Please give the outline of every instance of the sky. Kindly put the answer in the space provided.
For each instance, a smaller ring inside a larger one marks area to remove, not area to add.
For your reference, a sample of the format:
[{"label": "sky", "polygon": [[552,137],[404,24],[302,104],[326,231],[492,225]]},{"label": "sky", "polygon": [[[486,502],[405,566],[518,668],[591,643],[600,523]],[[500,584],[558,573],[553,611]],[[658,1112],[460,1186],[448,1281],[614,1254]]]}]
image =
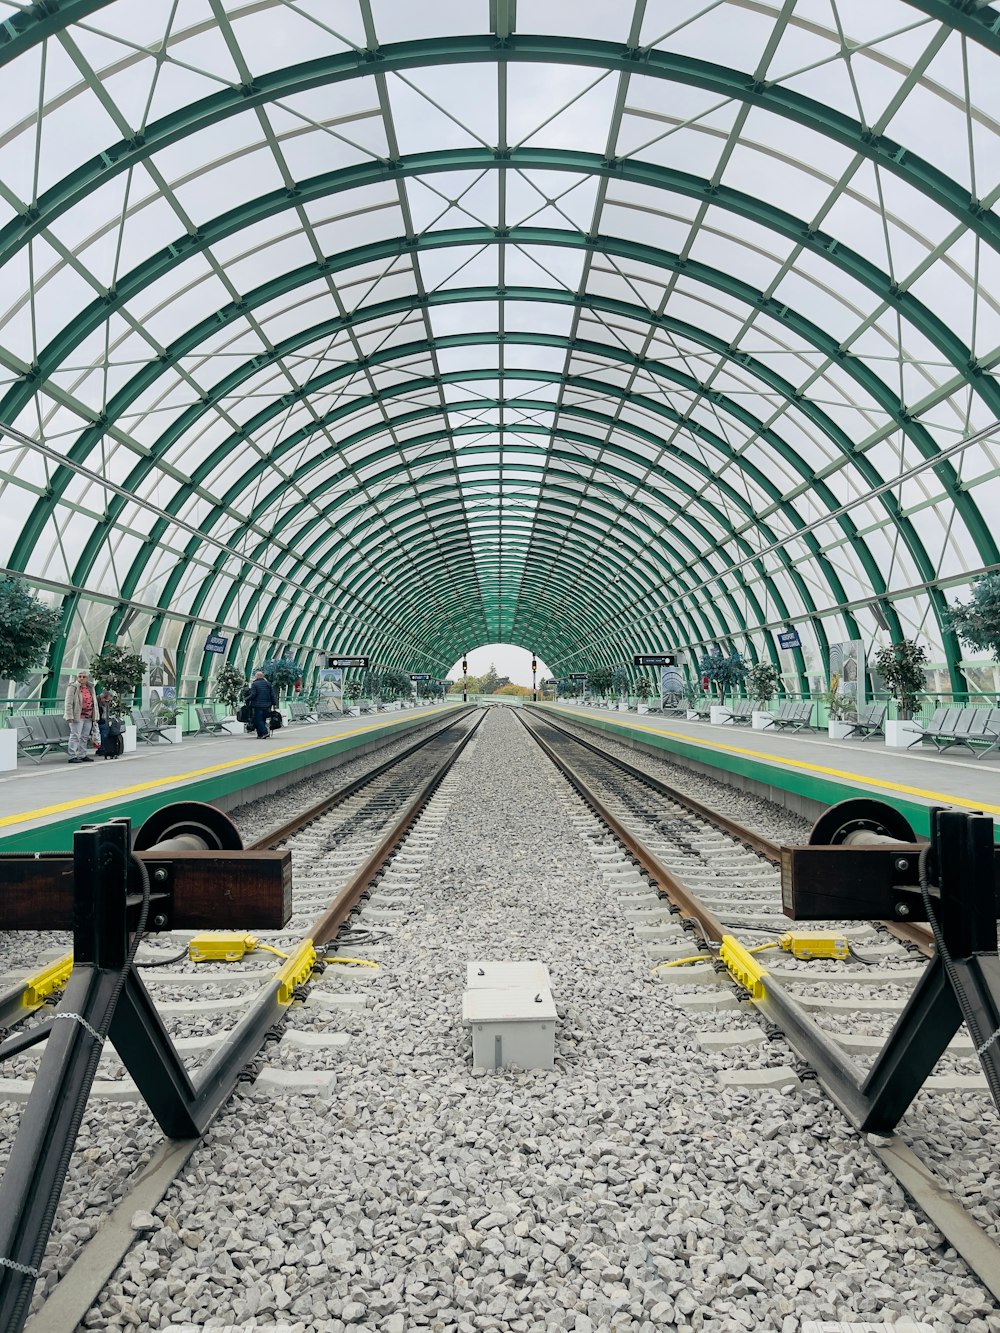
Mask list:
[{"label": "sky", "polygon": [[[492,662],[501,676],[509,676],[512,682],[530,688],[532,684],[531,665],[531,653],[527,650],[508,643],[496,643],[483,646],[470,651],[467,660],[470,675],[483,675]],[[448,674],[448,680],[462,679],[462,661],[460,657]],[[552,674],[539,656],[537,678],[539,683]]]}]

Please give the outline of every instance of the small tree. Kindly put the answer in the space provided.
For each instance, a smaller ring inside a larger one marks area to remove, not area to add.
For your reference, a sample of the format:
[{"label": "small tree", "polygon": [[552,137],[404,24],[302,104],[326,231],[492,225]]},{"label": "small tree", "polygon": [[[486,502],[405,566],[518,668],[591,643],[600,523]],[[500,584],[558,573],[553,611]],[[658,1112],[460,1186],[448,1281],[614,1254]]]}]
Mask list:
[{"label": "small tree", "polygon": [[927,660],[926,649],[912,640],[904,639],[877,651],[872,659],[875,669],[882,677],[890,694],[896,702],[900,719],[908,719],[917,705],[917,696],[924,689],[925,681],[923,665]]},{"label": "small tree", "polygon": [[130,705],[147,669],[147,664],[140,655],[117,645],[106,645],[99,654],[92,658],[90,665],[91,676],[110,695],[110,709],[114,713]]},{"label": "small tree", "polygon": [[650,696],[652,687],[648,678],[645,674],[640,674],[636,682],[636,694],[639,700],[645,702]]},{"label": "small tree", "polygon": [[629,683],[629,677],[626,668],[622,666],[618,666],[613,669],[611,687],[614,693],[620,696],[624,696],[628,693]]},{"label": "small tree", "polygon": [[955,603],[948,615],[948,623],[961,639],[975,649],[991,652],[994,659],[1000,663],[1000,573],[995,572],[978,579],[973,583],[971,597],[967,603]]},{"label": "small tree", "polygon": [[774,698],[777,691],[778,679],[777,669],[771,663],[758,663],[748,670],[746,677],[746,688],[752,700],[762,710]]},{"label": "small tree", "polygon": [[213,678],[213,689],[214,697],[219,700],[227,711],[235,714],[242,705],[247,683],[244,673],[229,662],[221,666]]},{"label": "small tree", "polygon": [[302,677],[302,668],[291,656],[286,656],[265,659],[260,669],[278,693],[283,688],[289,691]]},{"label": "small tree", "polygon": [[716,648],[704,655],[698,666],[699,674],[708,678],[710,686],[714,686],[719,698],[720,704],[724,703],[727,692],[733,690],[747,676],[747,666],[741,654],[734,649],[726,655]]},{"label": "small tree", "polygon": [[607,695],[612,686],[613,674],[610,668],[600,667],[592,670],[588,674],[587,683],[596,695],[603,697]]},{"label": "small tree", "polygon": [[6,576],[0,578],[0,680],[21,680],[31,671],[39,666],[44,649],[48,646],[57,630],[61,619],[59,611],[42,603],[23,580]]}]

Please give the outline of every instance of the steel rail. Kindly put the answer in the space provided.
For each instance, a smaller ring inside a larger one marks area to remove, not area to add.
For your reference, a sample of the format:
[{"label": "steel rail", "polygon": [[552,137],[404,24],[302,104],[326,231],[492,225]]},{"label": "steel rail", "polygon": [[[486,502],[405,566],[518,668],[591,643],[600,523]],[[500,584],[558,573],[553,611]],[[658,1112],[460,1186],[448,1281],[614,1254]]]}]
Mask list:
[{"label": "steel rail", "polygon": [[[431,742],[459,718],[475,710],[463,707],[456,712],[449,712],[442,724],[397,754],[351,781],[301,814],[249,844],[248,850],[273,850],[340,805],[367,785]],[[432,717],[428,723],[438,720]]]},{"label": "steel rail", "polygon": [[[654,776],[605,751],[599,746],[569,729],[546,715],[546,724],[612,765],[698,816],[713,824],[733,838],[776,866],[780,864],[780,845],[744,826],[710,806],[696,799]],[[914,945],[924,956],[931,957],[934,951],[933,935],[930,928],[920,923],[884,922],[877,922],[903,943]]]},{"label": "steel rail", "polygon": [[[406,836],[462,751],[473,737],[489,709],[484,710],[422,785],[385,835],[282,965],[193,1084],[160,1022],[156,1008],[139,981],[133,987],[132,999],[143,1021],[140,1031],[116,1036],[112,1019],[112,1039],[126,1062],[154,1114],[169,1136],[193,1146],[225,1105],[248,1066],[257,1058],[270,1032],[285,1016],[300,987],[309,983],[317,963],[385,863]],[[167,1085],[158,1089],[155,1079],[138,1076],[137,1057],[149,1055],[149,1072],[158,1060],[168,1078]],[[103,1264],[106,1281],[122,1257],[113,1250],[88,1253],[88,1261]],[[183,1152],[175,1160],[176,1171],[162,1176],[158,1202],[191,1153]],[[447,729],[457,718],[452,713],[447,724],[390,762],[396,764]],[[10,1327],[10,1333],[23,1327],[23,1309]],[[87,1313],[79,1310],[72,1327]],[[473,710],[467,709],[457,716],[462,720]],[[127,986],[138,976],[130,970]]]},{"label": "steel rail", "polygon": [[490,709],[486,708],[442,763],[423,783],[377,846],[350,878],[327,908],[310,928],[307,938],[325,947],[332,945],[337,934],[382,868],[404,839],[459,756],[475,734]]},{"label": "steel rail", "polygon": [[[780,1030],[796,1055],[812,1067],[821,1087],[856,1130],[866,1132],[866,1141],[894,1177],[992,1295],[1000,1300],[1000,1248],[970,1212],[966,1211],[930,1168],[898,1134],[865,1122],[869,1111],[864,1094],[865,1073],[808,1014],[803,1011],[783,985],[767,973],[762,997],[747,997],[766,1020]],[[724,927],[693,893],[666,868],[606,810],[572,768],[519,713],[520,722],[587,803],[646,870],[653,882],[685,916],[695,920],[708,937],[720,942]],[[570,740],[580,739],[571,733],[555,727]]]},{"label": "steel rail", "polygon": [[679,910],[682,917],[695,923],[705,938],[720,944],[725,930],[722,923],[653,852],[610,812],[567,760],[545,741],[523,715],[522,710],[515,710],[521,723],[539,746],[567,779],[588,806],[600,818],[647,873],[653,886],[661,888],[665,895]]}]

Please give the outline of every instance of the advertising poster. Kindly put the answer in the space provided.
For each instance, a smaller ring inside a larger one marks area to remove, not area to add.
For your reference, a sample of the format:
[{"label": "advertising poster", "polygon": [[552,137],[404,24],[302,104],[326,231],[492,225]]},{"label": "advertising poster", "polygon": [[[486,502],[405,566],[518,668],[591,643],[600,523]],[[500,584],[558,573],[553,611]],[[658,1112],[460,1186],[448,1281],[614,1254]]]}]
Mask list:
[{"label": "advertising poster", "polygon": [[830,645],[830,692],[844,698],[850,699],[855,709],[863,707],[866,701],[864,671],[865,661],[862,640],[850,640]]},{"label": "advertising poster", "polygon": [[139,650],[140,655],[146,663],[147,671],[142,683],[142,707],[155,710],[158,705],[165,702],[173,706],[176,700],[176,684],[173,657],[160,645],[143,645]]},{"label": "advertising poster", "polygon": [[321,711],[332,713],[339,713],[343,711],[343,683],[344,671],[339,668],[326,668],[320,670],[318,674],[318,689]]}]

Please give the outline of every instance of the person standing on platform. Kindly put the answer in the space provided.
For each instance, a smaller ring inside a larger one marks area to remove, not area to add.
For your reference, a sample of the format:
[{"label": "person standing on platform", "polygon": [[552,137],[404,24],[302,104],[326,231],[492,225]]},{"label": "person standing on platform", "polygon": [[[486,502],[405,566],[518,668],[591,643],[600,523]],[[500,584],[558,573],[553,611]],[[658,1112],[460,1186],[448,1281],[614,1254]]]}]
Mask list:
[{"label": "person standing on platform", "polygon": [[277,699],[272,686],[262,671],[257,671],[251,684],[246,704],[251,710],[258,740],[268,738],[271,734],[267,724],[268,715],[277,705]]},{"label": "person standing on platform", "polygon": [[82,670],[69,685],[65,695],[64,717],[70,728],[69,763],[94,762],[87,752],[95,721],[96,707],[95,693],[87,672]]}]

